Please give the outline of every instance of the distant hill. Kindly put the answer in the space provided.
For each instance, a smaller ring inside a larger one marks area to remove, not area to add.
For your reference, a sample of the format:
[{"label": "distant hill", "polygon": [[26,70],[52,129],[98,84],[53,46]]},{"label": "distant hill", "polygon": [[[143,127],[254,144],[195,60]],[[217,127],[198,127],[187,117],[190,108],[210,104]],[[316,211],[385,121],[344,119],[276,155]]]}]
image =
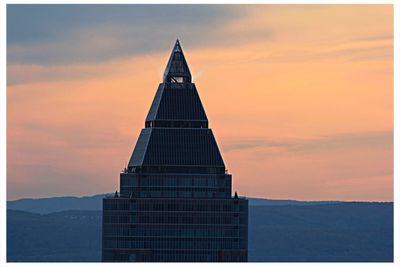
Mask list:
[{"label": "distant hill", "polygon": [[274,199],[254,198],[248,198],[249,200],[249,205],[254,206],[278,206],[289,205],[304,206],[313,205],[330,204],[334,204],[343,203],[343,201],[308,201],[288,200],[278,200]]},{"label": "distant hill", "polygon": [[27,198],[11,201],[7,201],[7,208],[9,209],[18,210],[36,213],[42,214],[46,214],[56,212],[68,210],[102,210],[102,200],[105,196],[111,194],[98,194],[98,195],[78,197],[72,196],[41,198],[34,199],[32,198]]},{"label": "distant hill", "polygon": [[324,205],[298,206],[251,206],[249,213],[249,260],[267,262],[376,262],[393,261],[393,203],[372,203],[360,202],[358,203],[344,203]]},{"label": "distant hill", "polygon": [[7,261],[16,262],[90,262],[101,260],[101,211],[66,211],[44,215],[37,214],[21,211],[7,210]]},{"label": "distant hill", "polygon": [[[251,205],[249,212],[249,261],[269,262],[393,262],[393,203],[345,203],[310,205]],[[101,211],[75,210],[57,212],[43,215],[21,211],[7,210],[7,261],[14,262],[80,262],[89,261],[96,262],[101,260]]]},{"label": "distant hill", "polygon": [[[112,193],[107,194],[101,194],[90,196],[77,197],[71,196],[58,197],[40,198],[35,199],[29,198],[21,199],[7,202],[7,208],[9,209],[18,210],[42,214],[46,214],[56,212],[68,210],[102,210],[102,198],[108,195],[112,195]],[[253,206],[266,205],[271,206],[294,205],[302,205],[300,206],[309,205],[334,204],[341,203],[338,201],[307,201],[285,200],[279,200],[256,198],[249,198],[249,205]]]}]

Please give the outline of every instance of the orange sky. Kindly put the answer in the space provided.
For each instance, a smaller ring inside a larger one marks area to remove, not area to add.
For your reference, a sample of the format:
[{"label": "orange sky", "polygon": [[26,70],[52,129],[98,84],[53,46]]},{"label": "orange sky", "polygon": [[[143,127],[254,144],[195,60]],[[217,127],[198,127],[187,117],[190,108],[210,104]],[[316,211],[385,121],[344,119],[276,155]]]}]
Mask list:
[{"label": "orange sky", "polygon": [[[123,55],[101,58],[105,52],[120,49],[125,31],[121,30],[122,35],[106,35],[118,26],[109,21],[74,28],[65,34],[77,47],[71,47],[55,38],[32,42],[8,43],[7,134],[7,199],[61,195],[86,195],[116,191],[119,186],[119,172],[127,163],[145,119],[176,37],[180,37],[184,52],[226,165],[233,178],[233,190],[244,196],[283,199],[314,200],[350,200],[393,201],[393,14],[391,5],[306,5],[298,6],[264,5],[260,6],[233,6],[230,11],[236,16],[219,20],[215,26],[194,24],[183,31],[179,28],[169,34],[156,50],[127,52]],[[16,59],[20,54],[40,55],[64,53],[66,59],[55,62]],[[68,62],[69,53],[87,51],[88,47],[94,51],[94,58]],[[150,25],[148,32],[140,33],[154,45],[157,28]],[[197,36],[194,28],[203,35],[201,44],[194,45]],[[212,37],[207,44],[207,30]]]}]

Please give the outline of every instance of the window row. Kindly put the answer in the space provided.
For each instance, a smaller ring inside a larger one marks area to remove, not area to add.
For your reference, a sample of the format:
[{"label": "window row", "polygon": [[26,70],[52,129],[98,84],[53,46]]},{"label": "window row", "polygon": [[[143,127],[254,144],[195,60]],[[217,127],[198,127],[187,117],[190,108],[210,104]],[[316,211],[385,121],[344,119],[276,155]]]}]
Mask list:
[{"label": "window row", "polygon": [[214,188],[213,189],[205,188],[151,188],[150,187],[146,188],[142,188],[141,187],[139,191],[138,188],[126,187],[122,187],[122,192],[120,193],[124,196],[131,196],[133,191],[133,196],[141,198],[225,198],[230,197],[231,193],[229,188],[225,190],[222,188],[218,189]]},{"label": "window row", "polygon": [[124,173],[138,173],[146,175],[147,174],[152,174],[161,173],[165,174],[168,173],[173,174],[180,173],[185,174],[189,173],[196,174],[222,174],[227,173],[224,167],[216,167],[194,166],[172,166],[161,165],[157,166],[131,166],[127,168],[129,169],[124,170]]},{"label": "window row", "polygon": [[221,228],[202,228],[192,229],[183,227],[179,228],[172,228],[166,229],[163,227],[149,227],[145,228],[141,227],[134,228],[109,226],[106,225],[103,230],[104,236],[166,236],[189,237],[234,237],[245,236],[247,231],[245,227],[240,227],[240,229],[230,229],[231,227],[227,229]]},{"label": "window row", "polygon": [[231,175],[220,175],[216,176],[204,175],[197,177],[193,175],[188,176],[182,175],[177,176],[165,175],[136,175],[122,174],[120,181],[122,186],[176,186],[195,186],[212,187],[231,186]]},{"label": "window row", "polygon": [[107,249],[111,248],[128,249],[245,249],[247,245],[245,240],[241,239],[189,239],[191,238],[183,239],[174,238],[164,239],[159,239],[161,238],[151,240],[147,238],[123,239],[121,238],[104,238],[104,248]]},{"label": "window row", "polygon": [[248,208],[246,202],[232,201],[198,201],[184,200],[186,201],[178,200],[160,200],[148,199],[150,200],[137,199],[115,200],[109,199],[104,202],[104,211],[116,211],[120,210],[125,211],[196,211],[225,212],[246,212]]},{"label": "window row", "polygon": [[216,214],[207,216],[206,214],[176,214],[160,214],[156,215],[150,214],[140,214],[128,216],[107,216],[107,215],[103,218],[105,223],[119,223],[126,224],[130,223],[155,224],[247,224],[247,216],[243,215],[240,216],[236,215],[236,217],[231,215],[218,215]]}]

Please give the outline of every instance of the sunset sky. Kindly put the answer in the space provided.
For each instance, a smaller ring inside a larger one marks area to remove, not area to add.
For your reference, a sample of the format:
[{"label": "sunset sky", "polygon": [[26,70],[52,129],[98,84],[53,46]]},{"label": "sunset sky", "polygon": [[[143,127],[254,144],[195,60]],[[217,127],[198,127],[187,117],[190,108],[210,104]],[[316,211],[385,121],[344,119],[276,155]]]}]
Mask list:
[{"label": "sunset sky", "polygon": [[179,38],[209,120],[226,165],[233,178],[233,190],[244,196],[280,199],[393,201],[393,11],[391,5],[163,5],[7,5],[7,199],[69,195],[90,195],[115,191],[119,186],[119,173],[127,164],[154,96],[175,40]]}]

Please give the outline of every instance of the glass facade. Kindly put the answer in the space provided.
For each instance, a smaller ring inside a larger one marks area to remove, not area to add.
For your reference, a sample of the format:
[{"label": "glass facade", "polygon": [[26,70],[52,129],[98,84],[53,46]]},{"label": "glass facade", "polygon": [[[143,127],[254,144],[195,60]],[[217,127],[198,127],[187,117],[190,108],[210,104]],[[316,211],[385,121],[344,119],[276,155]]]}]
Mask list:
[{"label": "glass facade", "polygon": [[128,165],[120,175],[120,194],[116,192],[115,196],[103,199],[102,256],[103,261],[133,262],[242,262],[247,260],[248,216],[248,199],[232,196],[232,176],[227,173],[223,160],[212,132],[208,127],[208,121],[195,86],[191,81],[191,75],[178,40],[173,50],[164,75],[164,80],[158,89],[145,122],[145,127],[141,132]]},{"label": "glass facade", "polygon": [[247,200],[241,199],[198,199],[160,198],[117,198],[103,199],[103,261],[129,261],[133,259],[137,261],[153,261],[158,262],[175,261],[179,262],[184,261],[247,261],[247,217],[248,209]]},{"label": "glass facade", "polygon": [[120,177],[120,181],[121,195],[131,196],[132,192],[134,196],[143,197],[163,198],[167,197],[184,198],[222,198],[231,196],[231,175],[225,174],[179,174],[159,173],[155,174],[131,173],[122,173]]}]

